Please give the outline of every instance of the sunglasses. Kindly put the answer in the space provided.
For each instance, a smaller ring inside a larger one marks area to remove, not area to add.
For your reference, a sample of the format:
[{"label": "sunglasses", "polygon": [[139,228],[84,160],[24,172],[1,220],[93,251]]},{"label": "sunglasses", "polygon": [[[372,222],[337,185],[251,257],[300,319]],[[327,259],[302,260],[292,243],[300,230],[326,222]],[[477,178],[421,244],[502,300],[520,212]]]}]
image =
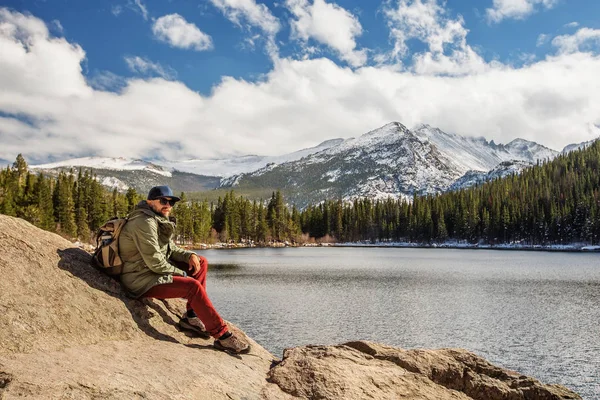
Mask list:
[{"label": "sunglasses", "polygon": [[169,199],[163,198],[162,197],[158,199],[160,203],[160,204],[164,206],[168,204],[172,207],[174,207],[176,200],[172,199]]}]

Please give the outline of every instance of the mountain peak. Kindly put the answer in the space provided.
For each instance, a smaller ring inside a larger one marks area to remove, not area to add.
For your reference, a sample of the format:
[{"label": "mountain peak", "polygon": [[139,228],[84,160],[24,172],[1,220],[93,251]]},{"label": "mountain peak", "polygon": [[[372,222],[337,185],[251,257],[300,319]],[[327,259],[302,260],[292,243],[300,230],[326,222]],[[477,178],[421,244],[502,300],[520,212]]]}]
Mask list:
[{"label": "mountain peak", "polygon": [[381,127],[375,130],[393,130],[408,131],[407,127],[401,123],[396,121],[395,121],[388,123]]},{"label": "mountain peak", "polygon": [[545,146],[539,144],[525,139],[518,138],[513,140],[504,146],[505,150],[514,155],[519,155],[514,158],[529,158],[530,161],[534,161],[533,158],[544,160],[545,159],[553,159],[558,153],[558,152]]},{"label": "mountain peak", "polygon": [[432,136],[438,136],[453,137],[458,136],[454,134],[446,132],[437,127],[434,127],[428,124],[422,123],[417,125],[411,130],[417,134],[417,136],[430,138]]},{"label": "mountain peak", "polygon": [[332,139],[329,139],[322,142],[313,148],[327,148],[338,145],[338,144],[342,143],[345,139],[341,138],[336,138]]},{"label": "mountain peak", "polygon": [[407,127],[398,122],[392,122],[368,132],[354,139],[349,139],[341,143],[337,146],[333,146],[326,151],[329,153],[335,153],[341,150],[353,148],[370,148],[385,144],[390,144],[406,136],[414,136]]},{"label": "mountain peak", "polygon": [[507,146],[514,146],[533,145],[539,145],[536,143],[525,139],[519,138],[515,138],[517,139],[514,139],[507,144]]},{"label": "mountain peak", "polygon": [[381,127],[368,132],[360,136],[359,138],[383,137],[395,134],[405,134],[410,133],[410,130],[404,125],[398,122],[392,122],[381,126]]},{"label": "mountain peak", "polygon": [[572,151],[577,150],[583,149],[587,147],[597,140],[599,140],[600,138],[596,138],[589,141],[584,142],[580,143],[572,144],[565,146],[561,152],[562,154],[566,154]]}]

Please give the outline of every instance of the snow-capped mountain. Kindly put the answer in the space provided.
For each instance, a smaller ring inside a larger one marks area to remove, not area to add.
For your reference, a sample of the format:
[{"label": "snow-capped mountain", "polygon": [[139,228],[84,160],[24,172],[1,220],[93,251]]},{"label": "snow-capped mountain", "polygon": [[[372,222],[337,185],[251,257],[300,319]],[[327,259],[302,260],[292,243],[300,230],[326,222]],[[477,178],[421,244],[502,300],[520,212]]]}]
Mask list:
[{"label": "snow-capped mountain", "polygon": [[72,168],[76,169],[82,167],[98,170],[99,169],[105,170],[126,171],[139,171],[143,170],[164,176],[171,177],[172,171],[153,163],[138,159],[115,158],[99,157],[84,157],[64,161],[30,166],[31,169],[44,170],[50,170],[60,168]]},{"label": "snow-capped mountain", "polygon": [[153,163],[137,159],[94,157],[85,157],[46,164],[35,165],[29,166],[32,170],[55,176],[62,172],[72,170],[76,173],[79,169],[92,170],[97,180],[105,186],[122,191],[132,187],[143,192],[153,186],[166,184],[171,186],[175,192],[209,190],[218,187],[220,181],[220,177],[197,175],[178,171]]},{"label": "snow-capped mountain", "polygon": [[512,174],[520,174],[524,169],[534,165],[532,162],[516,160],[509,161],[504,161],[499,164],[493,169],[489,171],[480,171],[470,170],[461,177],[453,182],[448,189],[450,191],[466,188],[499,178],[502,178]]},{"label": "snow-capped mountain", "polygon": [[222,183],[223,186],[233,186],[245,189],[256,187],[271,187],[282,188],[293,202],[300,205],[318,202],[326,198],[351,199],[357,197],[411,197],[415,194],[434,194],[448,190],[454,182],[471,171],[479,171],[486,174],[501,163],[513,160],[529,163],[554,158],[558,152],[529,141],[517,139],[505,145],[489,142],[483,138],[473,138],[447,133],[427,125],[420,125],[411,130],[396,121],[353,139],[349,139],[327,149],[299,160],[278,165],[272,165],[249,174],[234,177]]},{"label": "snow-capped mountain", "polygon": [[431,141],[439,150],[450,158],[452,163],[457,169],[465,172],[469,170],[488,171],[505,161],[518,160],[533,162],[538,160],[553,159],[559,152],[536,143],[522,139],[515,139],[507,144],[495,144],[493,140],[489,142],[483,137],[475,138],[446,133],[437,128],[422,124],[412,129],[418,137]]},{"label": "snow-capped mountain", "polygon": [[[409,198],[416,194],[433,194],[470,186],[495,178],[518,172],[537,162],[553,159],[559,152],[527,140],[516,139],[506,144],[497,144],[484,138],[465,137],[422,124],[410,129],[396,121],[356,138],[327,140],[317,146],[278,156],[245,156],[228,159],[201,159],[180,161],[152,162],[119,158],[88,157],[31,167],[44,173],[57,174],[61,170],[93,168],[97,177],[103,184],[123,190],[133,187],[143,192],[153,185],[168,184],[176,191],[202,191],[217,188],[234,188],[241,194],[252,192],[282,189],[288,200],[300,206],[328,199],[352,199],[358,197],[382,198],[386,197]],[[565,147],[562,154],[589,145],[592,141]]]},{"label": "snow-capped mountain", "polygon": [[169,161],[161,162],[161,164],[173,170],[203,175],[226,177],[255,171],[269,164],[280,164],[293,161],[298,160],[311,154],[322,151],[337,145],[343,141],[343,139],[332,139],[323,142],[314,147],[304,149],[291,153],[278,156],[267,156],[247,155],[235,158],[213,159],[196,159],[181,161]]},{"label": "snow-capped mountain", "polygon": [[29,166],[33,169],[44,170],[79,168],[84,168],[98,170],[127,171],[146,171],[171,178],[174,171],[184,172],[198,175],[220,177],[226,177],[255,171],[269,164],[280,164],[297,160],[314,153],[322,151],[341,143],[344,139],[330,139],[316,146],[277,156],[268,156],[246,155],[234,158],[212,159],[203,159],[158,161],[150,162],[139,159],[100,157],[83,157],[58,162]]},{"label": "snow-capped mountain", "polygon": [[590,145],[598,139],[593,139],[595,140],[592,140],[577,144],[572,144],[565,146],[561,152],[561,154],[567,154],[570,152],[587,148]]},{"label": "snow-capped mountain", "polygon": [[84,169],[93,169],[98,179],[103,185],[123,191],[131,187],[144,191],[154,185],[168,184],[176,191],[200,191],[213,189],[219,186],[221,178],[257,170],[267,165],[279,164],[294,161],[311,154],[325,150],[342,142],[344,139],[331,139],[313,147],[278,156],[260,156],[250,155],[227,159],[199,159],[191,160],[150,162],[138,159],[98,157],[84,157],[57,162],[30,166],[31,169],[52,175],[56,175],[61,171]]}]

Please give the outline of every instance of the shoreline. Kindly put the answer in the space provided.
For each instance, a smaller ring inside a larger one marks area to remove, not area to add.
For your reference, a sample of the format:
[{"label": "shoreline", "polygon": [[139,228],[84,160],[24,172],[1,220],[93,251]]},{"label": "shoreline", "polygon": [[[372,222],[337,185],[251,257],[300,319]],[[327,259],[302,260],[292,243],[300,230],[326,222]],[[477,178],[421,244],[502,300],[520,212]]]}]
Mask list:
[{"label": "shoreline", "polygon": [[189,250],[205,250],[209,249],[222,250],[238,249],[259,248],[294,248],[311,247],[374,248],[407,248],[430,249],[485,250],[531,251],[558,252],[589,253],[600,252],[600,246],[594,246],[585,244],[577,243],[566,245],[539,245],[505,244],[494,245],[480,244],[458,243],[449,242],[438,244],[410,243],[404,242],[378,242],[374,243],[354,242],[348,242],[344,243],[316,243],[302,244],[280,243],[262,245],[238,243],[227,243],[205,244],[191,246],[187,245],[183,247]]},{"label": "shoreline", "polygon": [[496,245],[448,244],[421,244],[405,243],[383,244],[379,243],[373,244],[363,244],[341,243],[333,245],[336,247],[360,247],[364,248],[368,247],[381,248],[408,248],[431,249],[445,249],[468,250],[490,250],[513,251],[533,251],[556,252],[564,252],[585,253],[600,252],[600,246],[580,245],[513,245],[508,244]]}]

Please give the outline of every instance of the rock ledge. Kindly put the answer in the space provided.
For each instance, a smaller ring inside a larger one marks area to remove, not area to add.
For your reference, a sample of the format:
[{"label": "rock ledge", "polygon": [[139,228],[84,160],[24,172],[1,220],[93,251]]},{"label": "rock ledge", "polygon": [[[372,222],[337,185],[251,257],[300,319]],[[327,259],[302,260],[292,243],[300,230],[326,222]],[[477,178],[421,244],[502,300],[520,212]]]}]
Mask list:
[{"label": "rock ledge", "polygon": [[20,219],[0,215],[0,366],[0,400],[27,399],[292,399],[467,399],[580,399],[578,395],[561,386],[542,384],[536,380],[494,366],[474,354],[458,349],[426,350],[405,350],[363,341],[334,346],[309,346],[287,349],[281,361],[250,339],[254,349],[248,355],[232,356],[212,348],[212,341],[190,336],[176,328],[176,321],[186,308],[183,301],[132,300],[125,296],[118,283],[89,266],[90,255],[57,235],[43,231]]}]

